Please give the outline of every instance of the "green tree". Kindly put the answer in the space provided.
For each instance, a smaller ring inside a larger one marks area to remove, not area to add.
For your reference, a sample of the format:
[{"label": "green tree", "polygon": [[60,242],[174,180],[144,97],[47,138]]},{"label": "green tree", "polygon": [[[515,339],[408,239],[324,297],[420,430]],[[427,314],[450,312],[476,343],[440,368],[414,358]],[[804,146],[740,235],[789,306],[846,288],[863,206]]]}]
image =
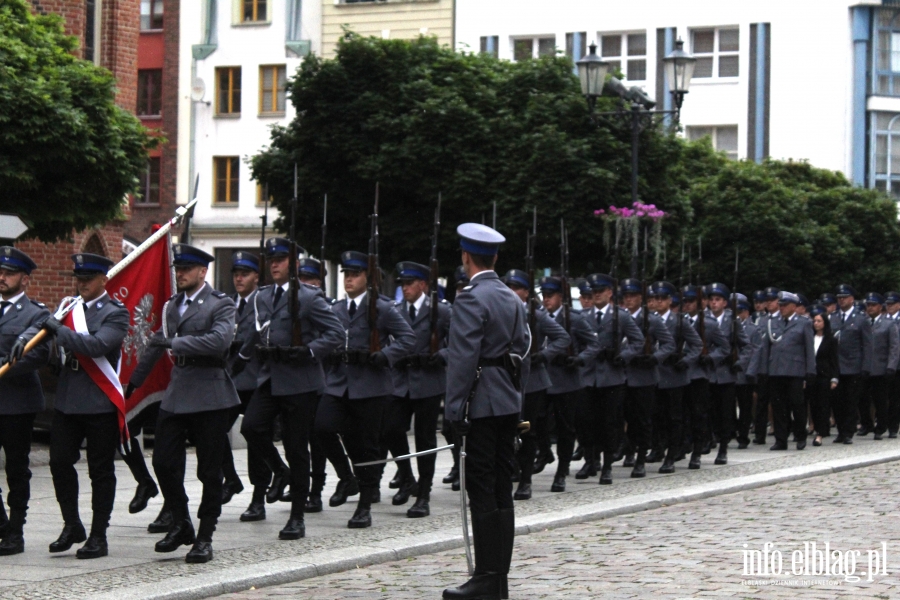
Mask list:
[{"label": "green tree", "polygon": [[761,164],[745,161],[723,161],[717,171],[698,177],[689,188],[695,219],[691,237],[696,252],[696,236],[702,236],[704,263],[699,277],[706,282],[716,279],[731,285],[735,247],[741,248],[739,288],[745,291],[772,285],[814,297],[842,282],[853,284],[860,293],[898,288],[897,251],[900,247],[900,229],[895,202],[880,192],[853,187],[842,174],[813,167],[806,163],[768,160]]},{"label": "green tree", "polygon": [[66,237],[73,231],[100,224],[120,216],[124,195],[136,189],[138,176],[146,166],[147,150],[156,143],[135,117],[114,104],[115,81],[110,72],[73,56],[78,40],[64,34],[62,20],[57,16],[33,16],[25,0],[4,0],[0,5],[0,211],[17,213],[31,226],[28,236],[53,241]]},{"label": "green tree", "polygon": [[[448,274],[459,261],[454,227],[463,221],[491,221],[492,202],[497,202],[498,228],[509,240],[501,250],[500,270],[522,266],[533,205],[538,207],[537,265],[542,268],[559,265],[559,218],[565,216],[570,235],[572,273],[608,268],[599,221],[592,216],[596,208],[630,203],[630,130],[626,119],[592,122],[570,60],[560,57],[513,63],[482,55],[457,53],[429,38],[406,41],[351,37],[341,43],[334,61],[312,56],[304,61],[290,85],[290,96],[299,116],[287,126],[274,128],[270,147],[251,159],[253,177],[268,184],[282,215],[289,214],[294,162],[298,164],[300,199],[297,224],[301,242],[316,247],[324,193],[330,197],[328,259],[345,249],[365,249],[376,181],[380,183],[380,207],[383,265],[390,268],[395,260],[427,260],[433,210],[439,191],[443,199],[441,252],[442,274]],[[690,208],[678,177],[669,177],[670,165],[678,165],[684,144],[655,126],[641,134],[641,198],[677,215],[679,223],[687,220]],[[597,110],[613,110],[613,101],[602,98]]]}]

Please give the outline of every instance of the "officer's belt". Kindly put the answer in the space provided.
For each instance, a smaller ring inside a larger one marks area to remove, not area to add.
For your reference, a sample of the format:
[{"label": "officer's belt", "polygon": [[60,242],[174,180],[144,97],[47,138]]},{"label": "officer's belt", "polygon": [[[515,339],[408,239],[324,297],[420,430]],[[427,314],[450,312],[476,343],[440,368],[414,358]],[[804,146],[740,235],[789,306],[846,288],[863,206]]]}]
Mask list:
[{"label": "officer's belt", "polygon": [[223,358],[210,356],[175,356],[175,365],[179,367],[185,367],[190,366],[212,368],[226,368],[226,362]]},{"label": "officer's belt", "polygon": [[64,366],[71,369],[71,370],[76,372],[80,370],[80,363],[77,358],[71,355],[68,355],[64,363]]},{"label": "officer's belt", "polygon": [[478,363],[478,367],[506,367],[508,363],[509,359],[508,354],[503,356],[490,358],[480,358]]},{"label": "officer's belt", "polygon": [[312,359],[308,352],[302,355],[300,351],[301,346],[270,346],[256,345],[256,351],[258,359],[263,362],[270,362],[289,364],[302,364]]}]

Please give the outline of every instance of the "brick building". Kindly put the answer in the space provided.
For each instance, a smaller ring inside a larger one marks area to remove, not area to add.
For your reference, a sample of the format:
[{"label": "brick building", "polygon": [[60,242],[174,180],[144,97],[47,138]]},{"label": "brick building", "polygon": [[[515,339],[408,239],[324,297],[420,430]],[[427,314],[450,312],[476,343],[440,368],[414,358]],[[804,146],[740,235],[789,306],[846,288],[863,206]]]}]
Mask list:
[{"label": "brick building", "polygon": [[[42,14],[59,14],[64,18],[66,33],[80,39],[79,56],[109,70],[117,78],[116,103],[133,113],[138,105],[138,76],[142,5],[148,3],[135,0],[30,0],[34,12]],[[138,243],[150,235],[153,223],[167,220],[174,212],[174,193],[169,206],[162,199],[154,206],[133,211],[131,206],[124,207],[125,219],[108,223],[102,227],[73,233],[70,240],[53,244],[47,244],[33,240],[20,241],[16,245],[33,257],[39,265],[28,291],[31,297],[55,305],[61,297],[73,293],[70,255],[77,252],[94,252],[118,261],[123,255],[123,237]],[[173,0],[177,16],[177,0]]]}]

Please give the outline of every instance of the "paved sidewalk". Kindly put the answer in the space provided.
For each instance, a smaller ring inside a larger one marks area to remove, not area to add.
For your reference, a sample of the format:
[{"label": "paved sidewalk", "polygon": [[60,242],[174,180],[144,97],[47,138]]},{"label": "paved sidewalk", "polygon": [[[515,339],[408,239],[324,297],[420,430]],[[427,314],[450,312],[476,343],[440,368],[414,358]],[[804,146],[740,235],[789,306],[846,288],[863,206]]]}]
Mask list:
[{"label": "paved sidewalk", "polygon": [[[738,493],[517,537],[510,577],[510,598],[539,599],[632,598],[666,600],[715,597],[785,599],[896,598],[900,571],[900,485],[896,465],[890,463],[781,484],[755,491]],[[442,589],[465,582],[466,563],[462,551],[456,550],[407,559],[282,585],[221,596],[221,600],[259,600],[281,598],[419,600],[425,598],[440,598]],[[820,551],[827,541],[832,552],[861,551],[854,574],[860,581],[848,581],[844,575],[790,575],[792,552],[814,542]],[[771,555],[777,550],[783,554],[783,577],[745,574],[744,549],[763,551],[765,542],[773,543]],[[868,550],[882,551],[882,541],[887,544],[886,576],[880,572],[869,579]]]},{"label": "paved sidewalk", "polygon": [[[374,527],[366,530],[347,530],[346,525],[356,502],[307,517],[307,539],[279,543],[277,533],[287,520],[289,507],[280,504],[268,505],[268,521],[242,524],[237,520],[249,501],[249,488],[225,507],[214,541],[215,560],[206,565],[187,565],[182,561],[187,548],[169,555],[153,553],[153,543],[163,536],[146,534],[146,524],[155,517],[162,500],[156,497],[145,512],[130,516],[126,510],[135,486],[124,464],[117,462],[118,495],[109,535],[111,557],[90,561],[75,560],[74,551],[51,555],[45,550],[60,532],[62,524],[47,467],[34,467],[33,492],[24,554],[0,559],[6,567],[0,573],[0,598],[123,598],[200,598],[259,585],[272,585],[411,556],[461,547],[458,494],[438,482],[432,495],[432,517],[424,519],[406,519],[404,507],[391,506],[387,480],[393,473],[393,466],[386,470],[381,503],[373,508]],[[674,475],[658,475],[654,464],[645,480],[629,480],[630,469],[618,466],[614,469],[615,485],[598,487],[596,478],[581,482],[569,478],[569,490],[559,495],[548,492],[556,465],[534,477],[534,499],[516,504],[519,528],[524,532],[622,514],[803,477],[808,477],[856,466],[900,459],[900,443],[896,440],[873,441],[869,437],[850,446],[827,444],[820,448],[808,447],[805,451],[769,452],[766,445],[729,453],[730,465],[714,468],[711,455],[705,456],[703,469],[689,472],[681,461]],[[89,482],[82,462],[79,467],[82,488],[81,511],[86,523],[89,519]],[[439,454],[436,478],[442,477],[449,469],[451,459],[448,451]],[[194,512],[200,495],[200,484],[193,479],[187,484]],[[239,473],[245,472],[245,452],[236,452]],[[325,497],[331,494],[336,480],[330,475]],[[188,473],[196,469],[194,457],[188,454]]]}]

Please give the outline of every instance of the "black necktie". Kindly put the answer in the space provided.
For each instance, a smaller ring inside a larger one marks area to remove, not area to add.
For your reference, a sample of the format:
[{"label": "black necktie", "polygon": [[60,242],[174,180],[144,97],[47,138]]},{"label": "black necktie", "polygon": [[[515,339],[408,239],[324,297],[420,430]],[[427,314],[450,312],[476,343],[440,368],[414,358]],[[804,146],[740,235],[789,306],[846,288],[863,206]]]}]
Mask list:
[{"label": "black necktie", "polygon": [[192,301],[193,300],[189,298],[185,300],[185,306],[188,307],[191,305]]},{"label": "black necktie", "polygon": [[237,311],[239,317],[242,313],[246,305],[246,299],[242,298],[241,298]]},{"label": "black necktie", "polygon": [[788,322],[789,322],[789,318],[785,317],[783,320],[785,326],[787,326]]},{"label": "black necktie", "polygon": [[5,315],[7,308],[12,305],[12,302],[8,301],[0,301],[0,316],[1,316]]},{"label": "black necktie", "polygon": [[411,304],[409,307],[409,312],[410,320],[415,320],[416,314],[416,310],[415,305]]},{"label": "black necktie", "polygon": [[284,291],[283,287],[279,286],[278,286],[275,291],[274,300],[274,305],[278,305],[279,301],[282,296]]},{"label": "black necktie", "polygon": [[603,313],[599,308],[597,311],[597,315],[596,319],[599,327],[602,323]]},{"label": "black necktie", "polygon": [[351,300],[351,302],[348,311],[350,318],[351,316],[352,319],[355,314],[357,309],[357,304],[356,306],[355,300]]},{"label": "black necktie", "polygon": [[841,315],[841,321],[842,325],[845,321],[846,319],[846,313],[842,312]]}]

